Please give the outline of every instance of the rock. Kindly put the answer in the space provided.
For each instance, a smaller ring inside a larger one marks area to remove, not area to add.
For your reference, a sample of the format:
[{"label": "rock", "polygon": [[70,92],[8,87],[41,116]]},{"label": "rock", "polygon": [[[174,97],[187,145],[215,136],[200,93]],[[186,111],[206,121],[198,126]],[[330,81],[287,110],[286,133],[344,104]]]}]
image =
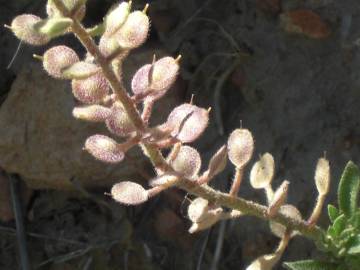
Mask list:
[{"label": "rock", "polygon": [[[97,124],[79,121],[72,117],[72,109],[76,104],[72,95],[69,82],[56,80],[49,77],[42,68],[40,63],[32,64],[28,63],[18,75],[5,102],[0,109],[0,127],[2,131],[0,135],[0,166],[9,172],[18,173],[32,188],[73,189],[70,179],[74,178],[85,187],[91,187],[108,186],[121,180],[135,180],[142,179],[139,173],[139,169],[134,166],[127,160],[115,165],[110,165],[97,161],[82,149],[86,138],[94,134],[103,134],[111,136],[103,124]],[[147,50],[128,60],[125,65],[127,71],[132,74],[139,62],[149,62],[152,58],[153,51]],[[142,168],[148,166],[149,162],[144,158],[139,149],[135,148],[130,151],[132,160],[136,160],[138,166]],[[168,113],[165,109],[179,103],[179,94],[169,95],[161,101],[168,105],[159,114]]]}]

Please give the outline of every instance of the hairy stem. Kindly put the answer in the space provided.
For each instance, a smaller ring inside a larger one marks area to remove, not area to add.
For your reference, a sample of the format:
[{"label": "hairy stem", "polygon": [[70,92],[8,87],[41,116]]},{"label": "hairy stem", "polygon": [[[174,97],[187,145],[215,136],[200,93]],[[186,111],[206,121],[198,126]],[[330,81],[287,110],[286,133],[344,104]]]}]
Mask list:
[{"label": "hairy stem", "polygon": [[[133,102],[127,93],[122,83],[117,77],[110,64],[100,51],[92,38],[86,30],[77,19],[72,16],[64,5],[61,0],[53,0],[53,2],[61,13],[65,16],[73,19],[72,30],[77,37],[89,53],[93,56],[97,63],[101,66],[103,74],[109,82],[116,97],[123,105],[126,112],[136,128],[141,132],[145,131],[145,126],[143,121]],[[205,185],[199,185],[195,182],[185,179],[181,179],[176,186],[192,194],[208,200],[218,205],[241,211],[242,213],[258,217],[266,220],[270,219],[267,213],[267,207],[244,199],[217,191]],[[323,232],[319,227],[315,226],[311,227],[307,225],[306,221],[300,221],[292,219],[280,213],[271,218],[271,220],[280,223],[289,229],[300,231],[303,235],[316,241],[321,239]],[[141,144],[142,149],[153,165],[159,172],[172,171],[171,167],[167,163],[159,149],[149,144]]]}]

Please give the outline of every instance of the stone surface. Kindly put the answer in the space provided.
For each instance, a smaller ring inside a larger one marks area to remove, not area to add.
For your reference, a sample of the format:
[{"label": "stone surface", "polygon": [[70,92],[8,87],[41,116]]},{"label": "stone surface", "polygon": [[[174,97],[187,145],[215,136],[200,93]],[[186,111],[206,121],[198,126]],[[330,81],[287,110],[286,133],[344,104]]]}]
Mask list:
[{"label": "stone surface", "polygon": [[[109,134],[103,124],[96,124],[75,120],[72,116],[72,109],[76,102],[72,96],[69,82],[55,80],[49,77],[42,68],[40,63],[34,63],[25,66],[16,79],[6,100],[0,110],[0,127],[2,131],[0,135],[0,164],[6,171],[19,174],[25,179],[29,186],[36,188],[46,188],[65,189],[73,187],[69,179],[75,178],[85,187],[106,186],[121,180],[132,180],[143,179],[138,173],[139,169],[126,160],[116,165],[110,165],[97,161],[82,149],[87,137],[94,134]],[[129,59],[125,65],[128,77],[142,64],[152,58],[153,50],[146,50]],[[160,105],[157,110],[157,115],[167,113],[166,109],[180,102],[179,94],[167,96],[163,102],[166,106]],[[147,166],[148,162],[142,156],[139,149],[130,151],[132,158],[141,167]]]}]

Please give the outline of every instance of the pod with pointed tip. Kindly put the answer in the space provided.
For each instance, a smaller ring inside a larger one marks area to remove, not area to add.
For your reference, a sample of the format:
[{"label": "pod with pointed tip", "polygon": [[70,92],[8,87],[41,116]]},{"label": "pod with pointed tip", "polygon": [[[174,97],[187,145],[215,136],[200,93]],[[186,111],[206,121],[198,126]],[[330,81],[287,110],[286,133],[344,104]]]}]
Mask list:
[{"label": "pod with pointed tip", "polygon": [[255,163],[252,168],[250,174],[250,182],[252,187],[256,189],[266,188],[266,187],[270,185],[274,175],[274,169],[275,165],[273,156],[269,153],[266,153],[260,157],[260,160]]},{"label": "pod with pointed tip", "polygon": [[315,181],[318,192],[320,195],[324,195],[328,193],[329,192],[330,182],[330,170],[329,161],[324,158],[320,158],[318,161],[316,168],[315,175]]},{"label": "pod with pointed tip", "polygon": [[113,199],[120,203],[127,205],[138,205],[147,201],[149,197],[149,195],[147,191],[140,185],[134,182],[126,181],[115,184],[112,188],[111,193]]},{"label": "pod with pointed tip", "polygon": [[221,172],[225,169],[227,162],[227,147],[224,145],[213,155],[209,162],[208,171],[208,176],[209,178],[213,178],[213,177]]},{"label": "pod with pointed tip", "polygon": [[114,103],[111,109],[111,113],[109,117],[108,117],[106,121],[106,125],[109,131],[116,135],[123,137],[129,136],[130,134],[136,130],[136,129],[132,122],[123,108],[122,104],[118,102],[117,102],[115,103]]},{"label": "pod with pointed tip", "polygon": [[230,161],[238,168],[244,167],[250,160],[252,156],[254,149],[254,141],[252,135],[250,131],[246,129],[235,129],[230,135],[228,141],[228,153]]},{"label": "pod with pointed tip", "polygon": [[200,170],[201,166],[201,159],[200,155],[197,150],[189,146],[181,146],[181,147],[177,155],[174,160],[171,161],[170,164],[175,171],[184,176],[188,178],[192,179],[196,178]]},{"label": "pod with pointed tip", "polygon": [[124,158],[125,155],[120,146],[116,141],[111,138],[104,135],[100,135],[98,134],[96,135],[91,136],[86,140],[85,145],[85,150],[86,150],[93,156],[97,159],[104,162],[109,163],[116,163],[121,162]]},{"label": "pod with pointed tip", "polygon": [[49,42],[51,38],[44,34],[38,32],[34,27],[34,25],[40,22],[41,22],[41,18],[37,16],[30,14],[24,14],[22,15],[16,16],[12,21],[11,26],[10,28],[17,38],[28,44],[38,46],[43,45]]},{"label": "pod with pointed tip", "polygon": [[56,46],[51,48],[44,53],[43,58],[43,66],[49,75],[55,78],[60,79],[65,79],[64,74],[63,76],[62,70],[67,68],[79,61],[78,55],[77,55],[75,51],[70,48],[66,46],[60,45],[61,46]]},{"label": "pod with pointed tip", "polygon": [[277,213],[280,208],[285,202],[287,198],[289,183],[289,182],[285,180],[278,188],[275,192],[272,200],[267,210],[267,215],[268,213],[269,217],[273,217]]},{"label": "pod with pointed tip", "polygon": [[121,27],[125,22],[130,12],[131,7],[131,3],[129,2],[122,2],[109,11],[109,12],[105,18],[105,31],[104,35],[106,36],[110,36],[120,29]]}]

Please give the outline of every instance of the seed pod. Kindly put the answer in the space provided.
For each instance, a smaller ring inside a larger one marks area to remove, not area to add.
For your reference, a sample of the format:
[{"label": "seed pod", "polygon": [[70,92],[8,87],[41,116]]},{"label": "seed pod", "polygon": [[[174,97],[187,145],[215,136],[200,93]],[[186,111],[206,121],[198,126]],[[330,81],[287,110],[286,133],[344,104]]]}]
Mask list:
[{"label": "seed pod", "polygon": [[136,183],[127,181],[125,181],[114,185],[111,190],[111,194],[114,200],[115,200],[120,203],[128,205],[137,205],[145,202],[149,199],[148,193],[142,186]]},{"label": "seed pod", "polygon": [[86,141],[85,144],[85,150],[86,150],[97,159],[104,162],[111,163],[117,163],[123,160],[124,158],[124,153],[120,147],[120,145],[114,140],[106,136],[97,134],[97,135],[90,136]]},{"label": "seed pod", "polygon": [[224,145],[216,152],[210,160],[209,165],[208,172],[208,176],[209,178],[213,178],[213,177],[221,172],[225,169],[227,161],[227,149],[225,145]]},{"label": "seed pod", "polygon": [[131,2],[122,2],[114,8],[109,12],[105,19],[105,31],[104,35],[106,36],[110,36],[120,29],[121,27],[125,22],[130,12],[131,6]]},{"label": "seed pod", "polygon": [[148,16],[144,12],[136,11],[129,14],[125,22],[122,26],[116,33],[116,38],[120,46],[125,49],[133,49],[143,44],[147,38],[149,30],[150,24]]},{"label": "seed pod", "polygon": [[79,61],[79,59],[75,51],[70,48],[66,46],[55,46],[57,47],[53,47],[46,51],[43,57],[43,66],[50,76],[51,76],[58,79],[63,79],[65,78],[62,73],[62,70],[69,67]]},{"label": "seed pod", "polygon": [[[74,15],[77,20],[80,21],[84,18],[86,11],[86,0],[62,0],[63,3],[69,12]],[[63,17],[61,12],[57,8],[53,1],[54,0],[48,0],[46,8],[47,15],[52,18],[57,17]]]},{"label": "seed pod", "polygon": [[106,78],[99,72],[85,79],[79,80],[75,80],[77,79],[72,80],[72,90],[73,94],[77,100],[86,104],[94,104],[99,103],[109,94],[110,90],[109,84]]},{"label": "seed pod", "polygon": [[208,201],[200,197],[198,197],[191,202],[188,208],[188,216],[191,221],[195,223],[198,222],[200,222],[205,219],[204,218],[209,209],[208,205]]},{"label": "seed pod", "polygon": [[188,178],[192,179],[196,178],[200,170],[201,166],[201,159],[200,155],[197,150],[189,146],[182,146],[179,151],[175,159],[170,162],[170,164],[175,171]]},{"label": "seed pod", "polygon": [[208,124],[209,118],[209,112],[204,109],[191,104],[185,103],[175,108],[170,114],[165,125],[172,130],[171,135],[177,137],[181,142],[185,143],[189,143],[195,141],[204,131]]},{"label": "seed pod", "polygon": [[108,108],[100,105],[85,105],[87,106],[76,107],[74,108],[72,113],[75,118],[92,122],[102,122],[106,120],[110,115],[112,111]]},{"label": "seed pod", "polygon": [[34,29],[40,33],[46,35],[51,38],[53,38],[62,35],[66,33],[68,28],[72,25],[73,21],[73,20],[69,18],[56,17],[54,18],[50,18],[39,22],[34,25]]},{"label": "seed pod", "polygon": [[149,183],[150,186],[155,187],[159,186],[170,187],[174,185],[179,179],[179,177],[175,175],[169,174],[164,174],[150,180]]},{"label": "seed pod", "polygon": [[252,262],[246,269],[247,270],[272,270],[276,263],[279,261],[282,254],[283,253],[274,253],[272,254],[262,255]]},{"label": "seed pod", "polygon": [[288,181],[283,181],[283,182],[274,194],[273,198],[267,210],[267,214],[271,217],[272,217],[277,213],[280,208],[285,202],[287,198],[289,183]]},{"label": "seed pod", "polygon": [[218,207],[220,208],[212,209],[210,210],[205,213],[203,218],[201,221],[193,223],[189,230],[189,233],[193,233],[210,228],[212,226],[219,221],[222,217],[222,212],[223,212],[222,208]]},{"label": "seed pod", "polygon": [[[287,204],[280,207],[279,212],[293,219],[298,220],[302,220],[302,218],[301,214],[298,209],[295,206]],[[276,236],[280,238],[283,238],[286,230],[286,227],[278,223],[271,221],[270,222],[270,228],[272,233]],[[295,233],[294,231],[292,235],[296,234]]]},{"label": "seed pod", "polygon": [[328,193],[330,184],[330,172],[329,161],[324,158],[320,158],[318,161],[315,173],[315,181],[318,192],[320,195],[324,195]]},{"label": "seed pod", "polygon": [[[111,36],[107,36],[103,35],[100,39],[99,44],[99,49],[102,54],[106,57],[112,56],[112,59],[116,60],[120,60],[124,58],[128,55],[129,51],[128,49],[121,49],[120,51],[120,46],[115,37]],[[116,53],[115,57],[114,58],[114,54]]]},{"label": "seed pod", "polygon": [[228,152],[230,161],[238,168],[244,167],[250,160],[252,156],[254,148],[254,141],[252,135],[250,131],[246,129],[235,129],[230,135],[228,141]]},{"label": "seed pod", "polygon": [[163,96],[175,81],[179,70],[179,66],[177,62],[174,58],[170,57],[163,57],[154,63],[145,65],[138,70],[133,77],[132,82],[132,90],[135,95],[144,94],[148,92],[152,99],[158,99]]},{"label": "seed pod", "polygon": [[14,18],[11,24],[11,29],[17,38],[18,38],[24,42],[29,44],[32,45],[38,45],[36,46],[47,44],[50,40],[50,39],[47,35],[37,32],[34,27],[35,24],[40,22],[41,18],[37,16],[30,14],[24,14],[18,16]]},{"label": "seed pod", "polygon": [[80,61],[76,63],[64,69],[63,68],[62,74],[64,78],[69,79],[85,79],[93,75],[98,72],[100,68],[96,64],[90,63],[84,61]]},{"label": "seed pod", "polygon": [[111,132],[116,135],[123,137],[125,137],[129,135],[136,130],[136,129],[132,122],[123,108],[122,104],[118,102],[114,103],[111,109],[111,114],[106,121],[106,125],[110,132]]},{"label": "seed pod", "polygon": [[250,182],[253,188],[258,189],[264,188],[270,185],[274,175],[274,159],[272,155],[268,153],[265,153],[265,154],[261,156],[260,160],[255,163],[252,168],[250,174]]}]

